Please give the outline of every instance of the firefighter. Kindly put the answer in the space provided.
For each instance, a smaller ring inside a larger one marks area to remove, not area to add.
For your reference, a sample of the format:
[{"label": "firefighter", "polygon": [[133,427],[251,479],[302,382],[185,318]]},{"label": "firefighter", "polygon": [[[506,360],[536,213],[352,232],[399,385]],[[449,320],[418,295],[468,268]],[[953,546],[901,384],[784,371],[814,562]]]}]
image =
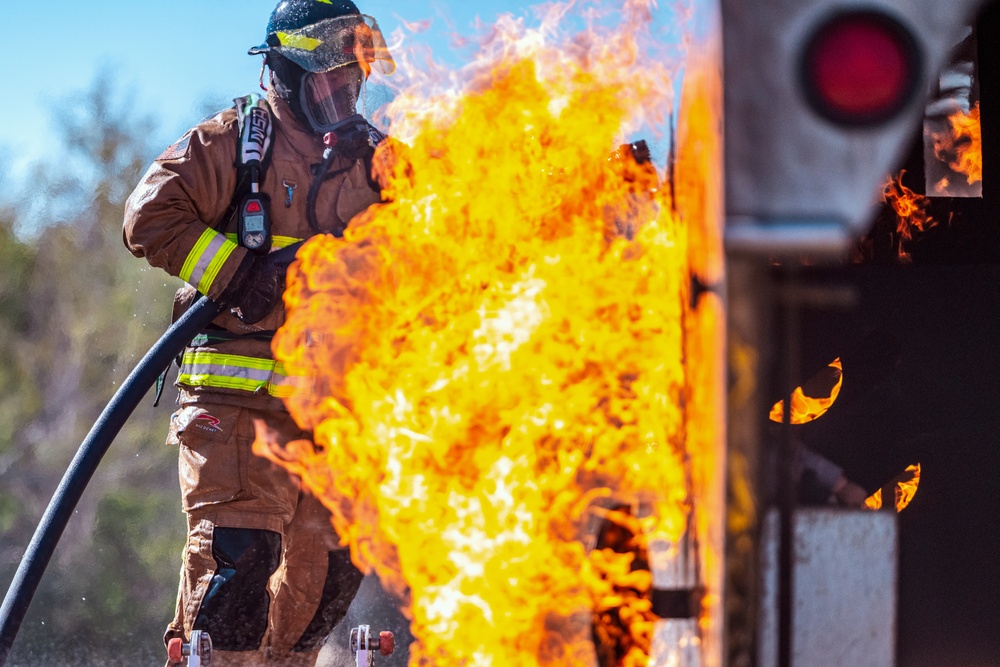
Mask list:
[{"label": "firefighter", "polygon": [[[180,362],[178,408],[171,419],[167,443],[179,447],[179,478],[188,527],[175,617],[166,630],[165,642],[181,636],[186,642],[193,630],[207,631],[213,642],[212,666],[314,666],[325,636],[344,615],[363,579],[331,527],[327,511],[284,470],[250,451],[258,428],[275,445],[310,438],[291,418],[280,398],[290,391],[281,364],[274,361],[270,345],[273,333],[283,322],[284,272],[267,262],[268,251],[323,232],[341,233],[353,216],[380,201],[379,187],[371,178],[372,151],[384,137],[357,114],[371,68],[390,74],[395,67],[377,23],[348,0],[283,0],[270,15],[265,43],[248,51],[265,57],[260,81],[269,70],[266,100],[245,99],[194,127],[156,159],[126,203],[123,240],[130,252],[190,284],[175,302],[175,314],[196,290],[227,307],[211,326],[191,341]],[[254,163],[248,143],[270,153]]]}]

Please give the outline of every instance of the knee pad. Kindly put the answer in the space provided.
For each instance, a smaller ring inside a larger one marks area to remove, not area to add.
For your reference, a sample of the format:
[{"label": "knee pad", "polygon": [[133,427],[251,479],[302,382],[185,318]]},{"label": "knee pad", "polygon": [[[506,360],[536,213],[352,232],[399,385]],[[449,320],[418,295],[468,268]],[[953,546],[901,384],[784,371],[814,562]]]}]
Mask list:
[{"label": "knee pad", "polygon": [[357,592],[364,576],[350,560],[350,553],[347,548],[328,553],[328,568],[324,588],[318,609],[303,634],[293,648],[293,652],[313,651],[321,647],[327,636],[346,614]]},{"label": "knee pad", "polygon": [[249,529],[214,527],[212,541],[212,551],[217,567],[203,599],[193,627],[208,632],[216,649],[227,651],[244,651],[258,649],[267,629],[269,604],[268,581],[279,565],[281,553],[281,535],[272,531]]}]

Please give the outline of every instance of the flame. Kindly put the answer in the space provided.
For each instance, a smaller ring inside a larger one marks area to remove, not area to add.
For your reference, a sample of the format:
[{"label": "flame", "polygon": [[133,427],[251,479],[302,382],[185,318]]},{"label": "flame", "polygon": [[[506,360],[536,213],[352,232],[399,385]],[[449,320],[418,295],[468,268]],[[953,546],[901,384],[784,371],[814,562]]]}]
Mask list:
[{"label": "flame", "polygon": [[[843,382],[843,366],[839,357],[827,366],[832,372],[825,369],[812,378],[803,386],[797,387],[792,394],[792,406],[790,418],[790,423],[796,425],[809,423],[825,414],[838,398]],[[772,408],[769,415],[770,420],[779,423],[783,422],[784,414],[784,400],[777,402]],[[823,391],[823,395],[814,395],[813,391],[817,394]],[[811,391],[807,396],[806,391]]]},{"label": "flame", "polygon": [[[558,38],[555,26],[571,5],[556,5],[537,31],[502,17],[464,89],[428,98],[415,92],[401,94],[389,109],[395,136],[406,139],[377,155],[388,201],[354,218],[343,239],[316,236],[303,247],[288,275],[287,321],[273,347],[291,375],[315,377],[312,387],[298,386],[286,405],[301,426],[313,430],[316,445],[300,441],[280,450],[259,439],[254,450],[286,466],[331,509],[335,526],[357,563],[407,602],[414,637],[410,665],[592,665],[592,633],[611,608],[623,622],[621,665],[647,664],[654,618],[649,611],[650,572],[635,567],[652,535],[676,543],[692,523],[692,509],[721,459],[710,451],[718,443],[715,351],[719,307],[710,293],[692,305],[689,276],[696,270],[707,279],[718,280],[718,237],[701,229],[715,222],[682,216],[714,214],[718,204],[704,184],[675,199],[652,164],[638,164],[628,149],[612,154],[627,132],[663,121],[663,111],[672,107],[669,65],[646,56],[653,51],[647,32],[653,0],[626,1],[618,26]],[[626,551],[585,547],[590,516],[612,501],[644,509],[627,521],[635,537]],[[683,151],[679,165],[710,158],[716,117],[687,119],[688,137],[704,141]],[[687,101],[694,113],[709,101]],[[699,535],[708,532],[699,514]]]},{"label": "flame", "polygon": [[[698,638],[680,638],[681,650],[664,656],[653,650],[658,665],[690,664],[691,647],[701,645],[701,667],[721,666],[724,649],[721,632],[722,553],[725,529],[726,472],[724,420],[727,371],[721,351],[725,349],[724,309],[721,301],[710,291],[693,304],[685,319],[686,386],[683,440],[691,467],[691,490],[698,507],[688,538],[700,546],[700,583],[704,588]],[[720,129],[722,122],[721,40],[717,35],[687,67],[678,118],[678,146],[674,185],[678,219],[686,221],[689,270],[704,286],[724,282],[722,243],[723,198],[720,171],[722,149]],[[672,536],[651,534],[661,545]]]},{"label": "flame", "polygon": [[932,133],[932,137],[935,156],[941,161],[947,163],[952,170],[959,174],[965,175],[969,185],[982,181],[982,140],[979,102],[977,102],[968,113],[960,110],[948,117],[951,132]]},{"label": "flame", "polygon": [[599,585],[595,586],[594,631],[597,641],[597,649],[602,655],[602,664],[615,665],[623,664],[644,666],[648,663],[653,629],[657,618],[652,611],[651,593],[653,581],[649,569],[636,565],[648,561],[648,545],[641,523],[626,510],[608,510],[600,513],[609,528],[602,537],[597,549],[590,554],[590,564],[598,578]]},{"label": "flame", "polygon": [[907,172],[903,170],[895,177],[890,177],[885,184],[883,190],[883,200],[892,207],[897,217],[896,231],[898,236],[898,258],[905,262],[911,258],[904,248],[905,244],[913,239],[915,232],[924,232],[938,224],[928,213],[930,202],[928,198],[913,191],[902,183],[903,175]]},{"label": "flame", "polygon": [[[920,464],[908,466],[905,471],[891,481],[887,486],[894,486],[895,506],[896,511],[900,512],[907,507],[912,500],[916,493],[920,482],[921,468]],[[883,503],[881,488],[865,500],[865,508],[872,510],[881,510]]]}]

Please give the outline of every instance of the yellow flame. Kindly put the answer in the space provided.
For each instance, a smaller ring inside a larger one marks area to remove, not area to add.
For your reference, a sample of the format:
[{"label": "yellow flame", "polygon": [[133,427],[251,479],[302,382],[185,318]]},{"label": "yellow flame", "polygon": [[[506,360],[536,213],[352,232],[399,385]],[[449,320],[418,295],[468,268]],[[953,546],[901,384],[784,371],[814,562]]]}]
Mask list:
[{"label": "yellow flame", "polygon": [[[398,136],[407,140],[377,155],[388,201],[354,219],[343,239],[316,237],[304,246],[289,273],[286,324],[275,338],[275,352],[290,374],[316,377],[312,389],[299,387],[286,403],[299,424],[314,431],[316,446],[298,442],[280,452],[259,441],[254,448],[298,474],[331,511],[335,526],[360,566],[377,571],[384,584],[406,600],[415,638],[410,664],[525,665],[592,665],[594,620],[612,606],[629,621],[626,664],[645,664],[650,649],[649,574],[631,568],[649,534],[676,541],[689,525],[694,495],[718,470],[715,385],[718,303],[705,313],[692,311],[689,276],[695,271],[713,283],[720,275],[717,234],[705,233],[719,200],[692,185],[675,203],[656,166],[637,164],[627,151],[611,156],[629,129],[659,121],[672,104],[669,65],[654,61],[638,64],[652,1],[627,1],[618,28],[552,39],[550,23],[537,32],[503,19],[466,89],[430,100],[416,93],[401,94],[390,110]],[[596,501],[613,497],[646,508],[630,552],[587,551],[583,542]],[[703,142],[686,148],[679,163],[692,166],[689,178],[710,176],[693,159],[710,162],[716,117],[687,118],[685,137]],[[715,102],[688,99],[689,114]],[[674,207],[690,216],[684,225]]]}]

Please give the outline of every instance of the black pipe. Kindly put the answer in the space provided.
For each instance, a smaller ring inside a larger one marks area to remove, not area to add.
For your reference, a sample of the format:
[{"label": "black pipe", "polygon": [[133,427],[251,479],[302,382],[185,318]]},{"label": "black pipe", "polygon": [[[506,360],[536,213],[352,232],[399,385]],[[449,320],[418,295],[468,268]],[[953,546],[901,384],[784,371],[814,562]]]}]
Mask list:
[{"label": "black pipe", "polygon": [[[195,336],[219,314],[223,307],[206,297],[202,297],[177,320],[147,353],[122,384],[93,426],[64,475],[44,514],[22,559],[0,608],[0,667],[4,665],[34,594],[59,540],[76,506],[102,458],[131,414],[161,373]],[[269,259],[278,265],[289,265],[301,242],[270,254]]]},{"label": "black pipe", "polygon": [[796,267],[791,267],[781,273],[780,286],[782,295],[783,325],[780,350],[784,350],[782,368],[785,391],[780,443],[777,447],[779,454],[777,462],[778,476],[777,483],[779,519],[778,566],[778,615],[777,619],[778,645],[778,667],[791,667],[793,659],[794,616],[794,535],[797,488],[794,463],[796,443],[791,423],[791,416],[796,383],[801,371],[801,306],[790,293],[797,284]]}]

